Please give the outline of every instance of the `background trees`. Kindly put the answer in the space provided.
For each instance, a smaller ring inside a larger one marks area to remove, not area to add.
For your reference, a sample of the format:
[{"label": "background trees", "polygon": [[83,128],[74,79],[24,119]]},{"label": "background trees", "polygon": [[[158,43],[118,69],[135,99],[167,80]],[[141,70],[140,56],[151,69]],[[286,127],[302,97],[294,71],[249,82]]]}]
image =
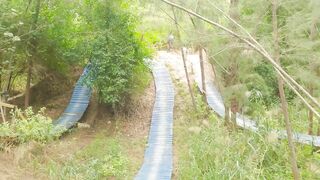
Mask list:
[{"label": "background trees", "polygon": [[[18,84],[13,83],[15,79],[19,79],[19,86],[25,86],[25,107],[29,106],[29,100],[32,95],[30,87],[45,78],[47,74],[53,72],[62,74],[66,74],[71,66],[78,65],[82,65],[91,62],[93,71],[88,79],[92,79],[88,83],[97,89],[101,102],[117,105],[127,96],[135,85],[134,81],[138,81],[134,76],[138,74],[144,74],[147,70],[143,59],[152,52],[146,46],[150,36],[146,33],[140,33],[136,29],[139,18],[134,14],[137,10],[137,4],[124,1],[109,2],[111,1],[60,1],[32,0],[28,1],[18,0],[11,1],[1,0],[0,27],[0,40],[1,84],[1,90],[13,96],[12,87]],[[146,78],[141,81],[148,81]]]},{"label": "background trees", "polygon": [[112,105],[116,105],[123,101],[130,92],[132,87],[136,81],[136,74],[146,72],[146,67],[144,63],[144,58],[151,54],[149,51],[141,41],[141,39],[146,38],[140,33],[136,31],[136,28],[138,20],[136,16],[131,13],[132,3],[131,5],[124,1],[107,1],[102,3],[96,2],[91,2],[92,10],[86,18],[88,19],[92,28],[96,29],[96,33],[93,38],[90,61],[92,65],[90,75],[93,80],[92,84],[97,88],[101,101]]},{"label": "background trees", "polygon": [[[191,46],[200,40],[204,41],[210,55],[209,57],[217,70],[218,79],[223,87],[223,91],[226,102],[230,102],[231,97],[237,97],[240,104],[239,110],[258,118],[269,113],[273,114],[279,103],[279,92],[277,86],[277,82],[276,73],[270,64],[266,63],[262,57],[258,54],[253,52],[247,45],[241,43],[234,45],[228,43],[228,36],[223,32],[214,29],[206,25],[202,25],[201,31],[191,29],[195,21],[190,21],[190,17],[188,14],[178,13],[179,25],[182,30],[181,36],[185,38],[185,44]],[[312,12],[312,8],[317,7],[315,1],[284,1],[279,1],[278,17],[279,31],[279,53],[282,58],[281,66],[293,76],[297,76],[294,78],[305,87],[308,87],[299,76],[304,74],[303,72],[314,72],[307,65],[301,66],[302,59],[306,59],[301,53],[305,51],[304,48],[310,48],[310,44],[317,44],[315,43],[310,43],[310,26],[316,27],[315,23],[317,18],[312,18],[316,13],[306,13]],[[274,52],[274,43],[272,33],[272,6],[270,1],[240,1],[236,9],[240,14],[237,22],[244,26],[247,31],[264,46],[267,51]],[[227,2],[203,1],[175,1],[186,7],[199,13],[227,27],[231,28],[237,33],[241,35],[246,36],[239,27],[233,27],[226,15],[232,15],[238,13],[230,13],[230,6],[233,5]],[[301,112],[297,106],[293,106],[299,99],[291,89],[285,86],[285,94],[290,105],[289,109],[292,113]],[[225,79],[226,75],[230,74],[228,68],[233,63],[238,63],[236,78],[241,78],[236,81],[239,86],[227,88],[230,81]],[[308,124],[301,121],[301,116],[297,117],[292,116],[295,128],[302,129]],[[318,53],[316,48],[304,54],[311,56]],[[169,6],[167,12],[162,14],[165,19],[171,16]],[[294,17],[304,14],[304,23],[298,20]],[[235,60],[230,55],[236,51],[240,51]],[[301,67],[302,72],[292,67]],[[311,63],[316,70],[317,68],[316,63]],[[318,81],[311,80],[313,84],[318,84]],[[174,27],[173,23],[169,21],[168,25]],[[320,76],[309,76],[317,79]],[[318,31],[313,31],[313,37]],[[304,45],[303,40],[309,42]],[[300,38],[294,43],[290,42]],[[293,25],[297,27],[295,31]],[[296,44],[303,47],[299,48]],[[316,97],[319,95],[313,93]],[[220,11],[227,12],[224,14]],[[197,40],[193,39],[197,36]],[[166,7],[159,7],[162,9]],[[163,12],[161,10],[157,13]],[[172,18],[167,19],[172,20]]]},{"label": "background trees", "polygon": [[[191,14],[219,28],[219,31],[213,30],[209,27],[204,25],[202,32],[206,32],[199,35],[198,39],[212,37],[206,44],[212,57],[213,63],[218,68],[218,81],[222,86],[222,90],[226,108],[226,120],[228,121],[228,116],[230,109],[233,115],[242,111],[254,117],[262,113],[271,114],[271,118],[275,121],[261,121],[267,127],[271,126],[279,128],[284,124],[287,130],[290,152],[290,157],[292,164],[292,171],[295,179],[299,179],[298,166],[296,162],[295,148],[292,141],[291,122],[292,120],[296,131],[307,131],[307,125],[310,135],[313,131],[313,112],[309,112],[309,122],[306,122],[306,115],[302,116],[302,112],[306,114],[306,110],[295,104],[301,97],[291,84],[302,89],[295,81],[299,82],[303,87],[308,88],[310,93],[319,99],[319,93],[313,94],[313,88],[317,86],[319,77],[317,73],[313,73],[314,69],[318,69],[317,63],[314,63],[315,56],[318,52],[317,43],[317,20],[317,13],[311,10],[319,4],[314,1],[263,1],[240,1],[234,0],[223,2],[201,1],[173,1],[181,6],[163,0],[163,2],[176,7],[186,13],[184,16],[179,18],[183,22],[179,24],[185,29],[195,23],[186,24],[188,17]],[[229,42],[225,33],[226,31],[244,42],[244,44],[238,43],[234,39]],[[302,14],[306,15],[302,19],[312,19],[295,24],[296,17]],[[303,49],[309,49],[305,56],[304,60],[297,60],[300,53],[306,51]],[[261,53],[272,64],[266,64],[260,56]],[[291,72],[289,73],[295,76],[295,80],[289,77],[283,70]],[[313,107],[320,109],[318,103],[314,100]],[[288,81],[290,78],[288,88],[284,86],[284,81]],[[260,54],[254,53],[249,46],[258,51]],[[211,12],[206,11],[209,5],[212,7]],[[238,23],[244,25],[244,29],[236,24]],[[292,22],[296,26],[288,28]],[[313,12],[312,14],[302,13],[306,11]],[[279,106],[279,99],[281,103],[281,109]],[[304,94],[308,94],[304,89]],[[264,47],[260,46],[259,41]],[[254,34],[252,38],[250,34]],[[274,54],[272,58],[270,54]],[[194,12],[201,15],[196,15]]]}]

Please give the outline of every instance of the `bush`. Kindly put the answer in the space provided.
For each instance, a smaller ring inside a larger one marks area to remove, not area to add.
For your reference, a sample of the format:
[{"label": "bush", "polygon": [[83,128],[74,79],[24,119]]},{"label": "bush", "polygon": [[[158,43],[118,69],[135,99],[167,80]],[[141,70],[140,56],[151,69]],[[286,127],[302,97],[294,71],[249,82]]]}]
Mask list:
[{"label": "bush", "polygon": [[93,9],[94,11],[93,15],[95,20],[92,25],[99,29],[96,35],[91,58],[92,70],[89,75],[90,79],[94,79],[91,84],[97,89],[100,99],[103,102],[114,106],[123,101],[126,96],[127,98],[133,86],[132,85],[136,78],[135,74],[139,72],[140,76],[142,71],[144,74],[147,70],[143,59],[150,54],[149,50],[146,47],[146,43],[141,42],[142,36],[136,30],[137,19],[130,11],[128,4],[121,1],[105,1],[102,3],[96,3]]},{"label": "bush", "polygon": [[[0,148],[4,148],[7,146],[24,143],[31,141],[37,141],[35,142],[45,143],[49,141],[53,140],[61,135],[60,133],[53,133],[53,127],[52,120],[44,114],[45,108],[40,109],[37,113],[34,113],[31,107],[29,107],[23,112],[19,109],[11,112],[12,119],[12,123],[6,122],[0,125],[0,141],[1,143]],[[23,113],[24,115],[26,117],[23,117]]]}]

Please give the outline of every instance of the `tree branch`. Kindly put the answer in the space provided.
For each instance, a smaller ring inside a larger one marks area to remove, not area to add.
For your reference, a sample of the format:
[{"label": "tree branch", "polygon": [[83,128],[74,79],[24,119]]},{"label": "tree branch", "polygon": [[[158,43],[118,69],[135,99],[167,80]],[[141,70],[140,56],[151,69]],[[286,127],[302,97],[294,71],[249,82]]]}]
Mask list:
[{"label": "tree branch", "polygon": [[[198,14],[184,7],[174,3],[167,0],[160,0],[165,3],[170,5],[183,11],[184,11],[189,14],[200,19],[205,22],[210,24],[222,30],[239,39],[247,44],[267,59],[274,67],[277,71],[275,72],[282,74],[282,77],[286,78],[309,98],[310,98],[312,102],[320,108],[320,103],[312,96],[300,85],[280,66],[276,63],[269,53],[263,48],[261,44],[256,41],[250,34],[249,38],[251,36],[250,40],[244,38],[240,35],[224,26],[220,24]],[[300,97],[302,96],[293,86],[289,86]],[[244,29],[242,26],[237,23],[236,24],[238,25]],[[252,40],[253,42],[249,41]]]}]

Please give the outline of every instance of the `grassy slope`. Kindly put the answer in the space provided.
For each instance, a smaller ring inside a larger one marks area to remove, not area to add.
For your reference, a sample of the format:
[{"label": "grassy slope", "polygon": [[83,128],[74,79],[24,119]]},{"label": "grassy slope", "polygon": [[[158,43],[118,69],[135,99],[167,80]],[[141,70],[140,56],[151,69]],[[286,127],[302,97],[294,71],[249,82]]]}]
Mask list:
[{"label": "grassy slope", "polygon": [[[185,87],[180,82],[175,82],[178,95],[176,97],[175,122],[175,153],[177,156],[175,162],[175,179],[291,179],[291,171],[288,156],[287,145],[285,141],[278,141],[275,135],[261,132],[260,134],[253,133],[241,130],[231,131],[223,125],[223,121],[210,111],[204,103],[200,95],[197,95],[197,111],[192,110],[189,96]],[[311,155],[311,147],[306,147],[298,146],[299,164],[302,173],[303,179],[317,179],[320,174],[320,170],[319,155]]]},{"label": "grassy slope", "polygon": [[[127,104],[124,111],[115,115],[109,112],[107,107],[99,107],[99,114],[95,119],[95,124],[89,129],[72,129],[70,134],[66,134],[61,140],[52,142],[48,144],[31,144],[30,148],[23,154],[19,160],[19,168],[30,172],[34,179],[108,179],[132,179],[138,171],[142,163],[146,140],[150,122],[154,98],[154,85],[150,74],[146,74],[141,82],[139,87],[134,88],[133,95]],[[17,176],[10,176],[13,178]]]},{"label": "grassy slope", "polygon": [[20,160],[20,167],[24,169],[28,169],[32,171],[35,178],[36,179],[107,179],[111,178],[120,179],[132,179],[138,170],[142,161],[144,148],[146,140],[144,136],[139,135],[134,137],[128,135],[122,131],[125,123],[120,119],[111,120],[112,122],[97,129],[77,129],[61,141],[54,142],[48,145],[38,145],[32,149],[28,156]]}]

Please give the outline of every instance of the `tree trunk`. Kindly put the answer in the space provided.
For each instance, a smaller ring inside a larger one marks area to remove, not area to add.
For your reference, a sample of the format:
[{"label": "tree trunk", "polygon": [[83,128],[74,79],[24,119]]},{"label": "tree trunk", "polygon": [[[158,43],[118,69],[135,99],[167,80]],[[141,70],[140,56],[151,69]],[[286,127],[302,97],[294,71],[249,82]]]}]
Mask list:
[{"label": "tree trunk", "polygon": [[[293,178],[296,180],[300,179],[300,175],[299,170],[297,165],[297,161],[295,149],[292,136],[293,137],[291,125],[289,118],[288,108],[288,104],[285,96],[283,79],[278,74],[278,85],[283,114],[284,116],[285,125],[288,138],[288,143],[290,154],[290,158],[292,169]],[[279,38],[278,25],[277,12],[278,8],[278,4],[277,0],[273,0],[272,5],[272,18],[273,30],[274,46],[275,52],[274,57],[277,63],[280,65],[280,53]]]},{"label": "tree trunk", "polygon": [[[261,55],[270,63],[271,63],[276,70],[277,74],[281,75],[282,76],[287,80],[285,81],[294,92],[294,93],[298,95],[299,97],[305,104],[309,109],[312,109],[312,106],[306,100],[299,92],[300,91],[312,101],[316,106],[320,108],[320,104],[317,99],[310,95],[310,93],[298,83],[280,66],[275,61],[265,48],[255,39],[252,36],[244,27],[234,21],[237,26],[246,32],[246,34],[250,37],[246,38],[244,37],[231,30],[223,25],[198,14],[193,11],[182,6],[172,2],[168,0],[159,0],[161,1],[172,6],[181,10],[217,28],[222,30],[232,36],[238,39],[246,44],[257,52]],[[312,111],[316,114],[316,110]],[[230,17],[230,20],[228,17],[229,20],[233,21]],[[289,84],[292,83],[293,85]]]},{"label": "tree trunk", "polygon": [[228,126],[231,124],[231,120],[230,122],[231,118],[231,114],[230,116],[231,110],[229,106],[225,104],[225,115],[224,120],[225,118],[225,123],[224,124]]},{"label": "tree trunk", "polygon": [[7,93],[9,93],[12,85],[13,79],[13,72],[11,71],[9,75],[8,81],[6,89]]},{"label": "tree trunk", "polygon": [[25,107],[26,109],[29,105],[30,103],[31,87],[30,89],[31,84],[32,72],[32,59],[29,59],[28,64],[27,80],[25,91]]},{"label": "tree trunk", "polygon": [[[184,48],[182,46],[181,50],[183,63],[184,64],[184,68],[186,76],[188,86],[190,95],[191,95],[192,103],[195,110],[196,110],[196,105],[195,101],[194,96],[191,85],[190,86],[190,81],[187,68],[186,64],[186,60]],[[172,5],[172,10],[174,17],[174,19],[175,23],[178,36],[179,43],[182,43],[181,35],[180,34],[180,30],[178,25],[178,21],[175,11],[174,7]]]},{"label": "tree trunk", "polygon": [[[230,0],[230,6],[229,13],[230,17],[236,21],[238,21],[240,17],[238,8],[239,0]],[[237,29],[236,28],[236,25],[234,23],[230,23],[232,31],[233,30]]]},{"label": "tree trunk", "polygon": [[239,111],[239,104],[236,98],[235,98],[231,100],[231,110],[232,114],[231,115],[231,121],[234,122],[232,123],[236,125],[236,115]]},{"label": "tree trunk", "polygon": [[[229,13],[230,17],[236,21],[239,21],[240,17],[238,7],[239,4],[239,0],[230,0],[230,6]],[[233,98],[230,103],[231,115],[231,120],[233,127],[236,127],[236,115],[239,110],[239,103],[237,98]],[[233,85],[238,83],[239,82],[235,79],[238,75],[238,68],[237,61],[233,61],[230,66],[231,68],[232,73],[229,75],[227,75],[229,80],[227,80],[230,84],[228,85]],[[234,59],[238,58],[241,55],[236,51],[232,51],[231,54],[231,58]],[[237,29],[235,24],[234,23],[230,23],[231,28],[234,32]],[[236,43],[238,41],[234,42],[232,38],[231,43]]]},{"label": "tree trunk", "polygon": [[[310,30],[310,39],[311,41],[315,41],[316,40],[317,32],[317,23],[318,19],[316,18],[315,17],[312,21],[312,24]],[[314,114],[312,110],[309,110],[308,116],[309,122],[309,127],[308,132],[311,136],[313,133],[313,124]],[[309,90],[311,96],[315,95],[313,94],[314,89],[313,89],[312,85],[310,85]]]},{"label": "tree trunk", "polygon": [[[314,114],[310,109],[308,115],[309,123],[308,134],[311,135],[313,135],[313,124]],[[313,94],[313,88],[308,89],[311,91],[309,91],[312,96]]]},{"label": "tree trunk", "polygon": [[190,95],[191,97],[193,106],[196,111],[196,105],[195,101],[194,96],[190,82],[189,75],[188,76],[188,71],[186,63],[185,52],[184,48],[181,48],[182,57],[183,61],[184,67],[185,72],[188,86]]},{"label": "tree trunk", "polygon": [[[32,74],[33,62],[36,57],[37,47],[37,40],[35,36],[33,34],[31,39],[29,47],[31,54],[31,58],[30,56],[28,60],[28,64],[27,81],[25,91],[25,107],[26,109],[29,105],[30,104],[31,88],[30,89],[31,84]],[[35,14],[34,14],[32,26],[31,31],[35,31],[37,29],[37,25],[39,17],[40,11],[40,0],[38,0],[36,1],[35,10]]]}]

